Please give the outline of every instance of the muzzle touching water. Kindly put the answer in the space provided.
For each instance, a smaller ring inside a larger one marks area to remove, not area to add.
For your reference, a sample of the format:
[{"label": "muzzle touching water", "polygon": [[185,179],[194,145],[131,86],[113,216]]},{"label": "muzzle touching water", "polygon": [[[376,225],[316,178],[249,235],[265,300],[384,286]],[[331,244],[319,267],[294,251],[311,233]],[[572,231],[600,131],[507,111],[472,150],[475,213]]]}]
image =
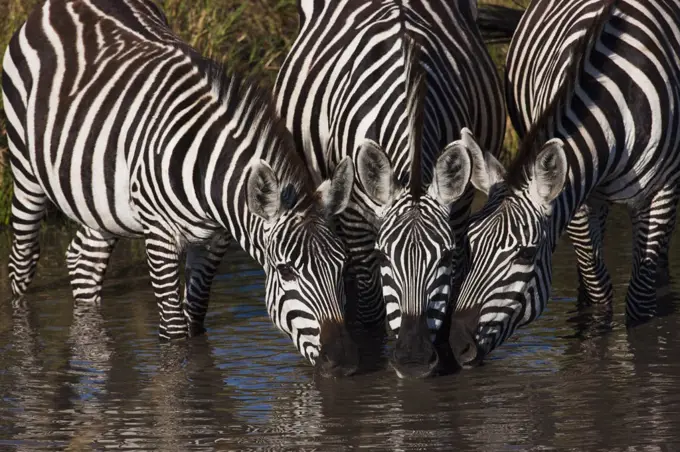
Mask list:
[{"label": "muzzle touching water", "polygon": [[454,312],[452,315],[449,337],[449,344],[455,359],[459,366],[465,368],[473,367],[480,364],[484,356],[484,352],[478,345],[475,337],[475,333],[477,326],[477,316],[470,312],[458,313]]},{"label": "muzzle touching water", "polygon": [[321,348],[319,356],[316,361],[316,367],[322,376],[327,377],[341,377],[353,375],[357,371],[359,362],[358,348],[344,324],[336,321],[329,321],[321,323]]},{"label": "muzzle touching water", "polygon": [[401,325],[395,347],[391,357],[390,363],[397,373],[400,378],[424,378],[430,376],[435,370],[439,362],[439,357],[430,337],[430,331],[428,327],[425,315],[418,316],[408,315],[402,315]]}]

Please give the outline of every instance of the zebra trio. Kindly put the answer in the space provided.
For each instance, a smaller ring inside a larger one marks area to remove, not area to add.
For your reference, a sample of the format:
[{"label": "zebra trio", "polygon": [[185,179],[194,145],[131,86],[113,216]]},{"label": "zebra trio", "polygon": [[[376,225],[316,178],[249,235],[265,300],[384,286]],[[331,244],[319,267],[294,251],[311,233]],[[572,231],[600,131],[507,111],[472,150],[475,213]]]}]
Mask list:
[{"label": "zebra trio", "polygon": [[349,205],[339,218],[339,233],[346,243],[358,296],[355,312],[349,313],[366,327],[386,321],[388,328],[398,336],[390,361],[399,375],[421,377],[429,375],[438,368],[439,354],[432,341],[446,318],[452,278],[455,283],[462,242],[474,193],[469,183],[474,165],[460,137],[473,131],[485,149],[499,155],[504,134],[505,114],[499,77],[476,24],[477,10],[475,1],[444,2],[439,0],[362,2],[325,0],[300,0],[300,31],[280,71],[275,86],[278,108],[299,149],[303,149],[307,165],[326,176],[343,159],[351,157],[357,168],[357,178]]},{"label": "zebra trio", "polygon": [[[14,35],[3,60],[3,91],[14,183],[10,277],[13,294],[21,297],[32,279],[39,255],[38,228],[48,200],[81,225],[66,254],[76,301],[97,302],[108,259],[118,237],[143,237],[160,316],[159,337],[173,339],[202,333],[211,282],[232,239],[264,267],[267,308],[274,324],[291,338],[302,355],[328,375],[350,375],[358,369],[357,349],[345,326],[346,317],[369,327],[384,324],[398,337],[390,361],[400,376],[425,377],[437,369],[442,341],[462,367],[477,364],[516,330],[541,315],[550,293],[552,251],[565,229],[576,247],[582,292],[593,302],[611,302],[613,290],[602,260],[602,237],[609,203],[625,203],[632,212],[635,242],[633,271],[626,302],[631,324],[654,315],[656,283],[667,269],[668,247],[676,217],[678,158],[674,131],[677,127],[680,4],[675,0],[534,0],[522,17],[512,41],[507,59],[506,96],[510,117],[524,144],[507,172],[498,160],[506,116],[499,79],[476,26],[477,1],[299,1],[300,31],[275,83],[276,100],[201,56],[172,33],[162,12],[149,0],[47,0]],[[489,195],[485,206],[469,217],[474,188]],[[179,260],[185,256],[185,289],[179,293]],[[345,283],[355,286],[357,299],[346,300]]]}]

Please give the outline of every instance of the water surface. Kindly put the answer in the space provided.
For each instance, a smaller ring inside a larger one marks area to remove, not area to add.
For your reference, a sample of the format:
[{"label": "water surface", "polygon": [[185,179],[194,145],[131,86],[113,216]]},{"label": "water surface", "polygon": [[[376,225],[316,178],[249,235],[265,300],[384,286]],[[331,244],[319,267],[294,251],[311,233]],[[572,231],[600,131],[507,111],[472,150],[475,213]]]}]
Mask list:
[{"label": "water surface", "polygon": [[[626,213],[614,208],[608,229],[606,255],[617,292],[613,310],[601,307],[577,307],[575,257],[566,238],[559,246],[555,261],[553,298],[543,316],[493,353],[481,368],[423,381],[402,381],[377,358],[376,370],[343,380],[324,380],[316,377],[287,338],[272,326],[264,307],[261,269],[243,252],[234,248],[223,263],[213,289],[206,336],[167,346],[157,341],[157,312],[146,269],[141,241],[121,241],[114,253],[100,308],[73,307],[63,256],[70,236],[66,232],[49,229],[42,234],[43,253],[37,277],[23,303],[12,305],[6,267],[10,235],[0,235],[0,450],[102,450],[111,448],[171,451],[200,450],[340,450],[367,448],[374,450],[539,450],[680,451],[680,313],[674,313],[680,287],[674,283],[662,304],[662,316],[628,332],[624,325],[624,297],[630,270],[630,230]],[[680,277],[680,241],[674,240],[671,255],[671,273]]]}]

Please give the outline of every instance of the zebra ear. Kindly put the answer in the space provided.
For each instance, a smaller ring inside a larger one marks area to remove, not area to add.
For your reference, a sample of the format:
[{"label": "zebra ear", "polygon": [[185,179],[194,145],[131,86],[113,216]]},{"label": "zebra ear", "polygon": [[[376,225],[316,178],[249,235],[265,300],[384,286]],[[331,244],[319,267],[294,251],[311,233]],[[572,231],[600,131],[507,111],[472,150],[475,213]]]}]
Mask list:
[{"label": "zebra ear", "polygon": [[367,139],[360,146],[357,152],[357,167],[359,179],[366,192],[373,201],[380,205],[386,205],[391,201],[395,188],[393,171],[389,159],[384,151],[376,142]]},{"label": "zebra ear", "polygon": [[317,190],[323,209],[328,217],[337,215],[344,211],[349,203],[354,181],[354,166],[350,157],[346,156],[336,167],[330,180],[324,181]]},{"label": "zebra ear", "polygon": [[567,173],[568,169],[566,156],[564,150],[564,144],[562,140],[557,138],[547,141],[539,153],[533,165],[533,173],[529,188],[532,197],[537,203],[545,208],[549,207],[552,202],[560,193],[563,189],[566,181]]},{"label": "zebra ear", "polygon": [[433,181],[429,189],[429,193],[443,205],[447,206],[457,200],[464,192],[467,187],[470,180],[471,170],[471,161],[467,149],[459,139],[446,147],[438,159],[435,165],[433,177]]},{"label": "zebra ear", "polygon": [[267,222],[272,222],[279,218],[281,203],[281,199],[278,180],[274,172],[268,164],[263,159],[252,163],[251,172],[247,181],[247,205],[251,212],[260,217]]},{"label": "zebra ear", "polygon": [[491,153],[483,151],[476,141],[471,131],[466,127],[461,130],[461,140],[468,149],[470,153],[472,163],[471,182],[476,189],[483,192],[488,195],[494,185],[501,183],[505,180],[505,170],[503,166]]}]

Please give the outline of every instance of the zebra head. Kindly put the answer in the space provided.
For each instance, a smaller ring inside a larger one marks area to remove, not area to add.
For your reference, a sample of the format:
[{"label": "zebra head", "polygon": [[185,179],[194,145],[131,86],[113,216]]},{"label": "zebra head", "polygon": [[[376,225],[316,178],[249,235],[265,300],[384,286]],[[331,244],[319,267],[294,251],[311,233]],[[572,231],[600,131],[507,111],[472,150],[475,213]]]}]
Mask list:
[{"label": "zebra head", "polygon": [[[362,144],[357,154],[357,165],[359,179],[369,197],[380,206],[379,215],[381,222],[376,242],[376,252],[381,271],[383,290],[389,326],[397,335],[396,345],[391,357],[391,363],[400,377],[424,377],[430,375],[437,366],[439,358],[433,343],[433,336],[442,324],[448,303],[452,269],[455,263],[456,251],[452,229],[449,221],[450,207],[466,190],[471,175],[471,160],[467,150],[461,141],[454,141],[442,151],[434,166],[432,181],[427,190],[416,193],[397,181],[388,156],[378,144],[369,140]],[[420,183],[420,179],[413,175],[409,184]]]},{"label": "zebra head", "polygon": [[532,321],[542,313],[550,293],[551,281],[551,260],[557,234],[550,219],[552,215],[560,215],[559,209],[555,209],[555,200],[564,188],[568,168],[562,141],[558,139],[549,140],[530,161],[509,171],[507,181],[505,171],[499,162],[488,153],[484,156],[470,135],[464,139],[470,150],[474,164],[472,184],[489,195],[486,205],[471,217],[467,235],[467,258],[464,271],[465,275],[453,313],[449,341],[454,355],[460,366],[467,367],[479,364],[486,355],[502,343],[518,328]]},{"label": "zebra head", "polygon": [[345,293],[343,276],[347,259],[343,244],[334,231],[331,220],[346,208],[353,185],[354,167],[350,159],[346,158],[337,166],[331,179],[324,181],[312,196],[296,194],[291,184],[284,186],[266,162],[260,161],[255,164],[248,179],[247,200],[250,211],[264,220],[264,258],[262,263],[266,274],[265,288],[268,311],[274,324],[292,339],[300,353],[326,376],[350,375],[356,371],[358,360],[357,349],[344,324]]}]

